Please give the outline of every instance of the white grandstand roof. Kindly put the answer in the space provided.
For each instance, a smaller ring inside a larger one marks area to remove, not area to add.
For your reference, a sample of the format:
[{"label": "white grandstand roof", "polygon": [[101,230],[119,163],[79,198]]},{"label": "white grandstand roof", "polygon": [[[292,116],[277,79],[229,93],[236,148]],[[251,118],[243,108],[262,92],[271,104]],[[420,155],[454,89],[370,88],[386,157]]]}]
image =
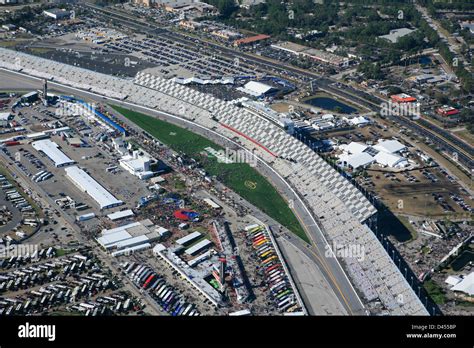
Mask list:
[{"label": "white grandstand roof", "polygon": [[117,199],[102,186],[83,170],[76,166],[72,166],[65,169],[67,175],[78,187],[80,189],[85,192],[95,200],[99,205],[101,209],[104,209],[123,204],[122,201]]},{"label": "white grandstand roof", "polygon": [[75,163],[75,161],[71,159],[67,156],[60,150],[58,145],[52,141],[48,139],[43,139],[45,140],[41,140],[33,142],[32,145],[37,151],[40,151],[47,155],[54,163],[56,167],[59,167]]},{"label": "white grandstand roof", "polygon": [[388,153],[396,153],[405,149],[406,149],[406,146],[396,140],[380,140],[377,145],[373,146],[375,149]]},{"label": "white grandstand roof", "polygon": [[458,291],[463,292],[473,297],[474,293],[474,272],[471,272],[470,274],[465,277],[458,283],[451,288],[452,291]]}]

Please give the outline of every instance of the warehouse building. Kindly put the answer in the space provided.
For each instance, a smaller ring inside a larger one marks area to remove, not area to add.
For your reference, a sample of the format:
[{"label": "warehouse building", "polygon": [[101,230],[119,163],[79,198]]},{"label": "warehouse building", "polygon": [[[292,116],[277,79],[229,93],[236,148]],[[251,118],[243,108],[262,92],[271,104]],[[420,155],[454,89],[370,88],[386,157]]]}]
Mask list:
[{"label": "warehouse building", "polygon": [[71,12],[64,9],[59,9],[55,8],[57,9],[52,9],[43,11],[43,14],[48,17],[50,17],[56,20],[59,20],[69,18],[71,17]]},{"label": "warehouse building", "polygon": [[252,44],[263,41],[267,40],[271,37],[269,35],[261,34],[258,35],[240,39],[234,41],[234,46],[242,46]]},{"label": "warehouse building", "polygon": [[189,244],[198,238],[201,237],[201,233],[197,231],[195,231],[177,240],[176,239],[176,243],[182,246],[185,246]]},{"label": "warehouse building", "polygon": [[65,169],[67,177],[83,192],[88,194],[91,198],[97,202],[101,210],[110,208],[124,204],[123,201],[119,200],[110,193],[102,186],[88,174],[83,170],[76,166],[72,166]]},{"label": "warehouse building", "polygon": [[407,28],[398,28],[400,29],[396,29],[390,30],[389,34],[379,36],[380,39],[386,40],[392,43],[396,43],[401,38],[414,32],[416,30],[414,30]]},{"label": "warehouse building", "polygon": [[131,217],[135,216],[134,215],[133,211],[130,209],[126,210],[125,210],[112,213],[107,215],[107,216],[110,220],[115,221]]},{"label": "warehouse building", "polygon": [[205,239],[197,243],[191,247],[185,250],[185,253],[189,255],[194,255],[203,250],[206,249],[212,245],[212,242],[207,239]]},{"label": "warehouse building", "polygon": [[150,247],[152,242],[154,242],[160,239],[160,233],[158,233],[157,228],[149,219],[146,219],[141,221],[132,223],[111,229],[105,229],[101,231],[101,236],[97,238],[97,241],[106,251],[113,252],[116,256],[118,251],[125,253],[133,248],[136,248],[134,250]]},{"label": "warehouse building", "polygon": [[138,151],[134,151],[132,155],[125,155],[119,160],[120,166],[126,170],[131,174],[141,179],[147,179],[153,176],[154,172],[150,170],[151,163],[151,159],[146,156],[141,156]]},{"label": "warehouse building", "polygon": [[70,165],[75,163],[75,161],[71,159],[60,150],[59,149],[59,145],[52,141],[48,139],[42,139],[44,140],[39,140],[32,143],[33,148],[40,152],[44,153],[54,164],[57,167],[62,167]]}]

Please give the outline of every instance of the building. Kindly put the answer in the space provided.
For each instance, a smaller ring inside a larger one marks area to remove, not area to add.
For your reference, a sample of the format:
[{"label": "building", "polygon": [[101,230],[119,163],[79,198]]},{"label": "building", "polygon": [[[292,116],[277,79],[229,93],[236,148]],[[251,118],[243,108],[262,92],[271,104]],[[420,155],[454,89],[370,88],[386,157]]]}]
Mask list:
[{"label": "building", "polygon": [[207,239],[203,239],[203,240],[197,243],[191,247],[185,250],[184,252],[189,255],[194,255],[205,249],[209,248],[212,244],[212,242]]},{"label": "building", "polygon": [[128,153],[126,143],[122,137],[118,137],[113,139],[112,138],[112,142],[114,149],[122,155],[124,155]]},{"label": "building", "polygon": [[350,63],[350,59],[345,57],[340,56],[330,52],[308,47],[303,45],[301,45],[286,41],[271,45],[271,47],[278,50],[282,50],[300,57],[306,57],[313,60],[316,60],[322,63],[331,65],[336,66],[342,66]]},{"label": "building", "polygon": [[259,5],[257,4],[265,3],[266,0],[240,0],[239,2],[238,0],[239,7],[248,9],[252,6]]},{"label": "building", "polygon": [[365,116],[348,117],[344,116],[343,119],[347,123],[357,127],[363,127],[369,124],[370,124],[370,120],[364,117]]},{"label": "building", "polygon": [[211,32],[212,35],[220,38],[226,40],[235,40],[243,36],[240,33],[228,30],[222,29],[224,30],[216,30]]},{"label": "building", "polygon": [[197,239],[201,237],[202,234],[200,232],[196,231],[176,240],[176,243],[181,246],[185,246],[189,244]]},{"label": "building", "polygon": [[355,142],[344,144],[339,147],[343,152],[338,157],[338,163],[343,167],[348,167],[354,170],[368,166],[374,163],[384,167],[388,167],[397,169],[406,167],[410,164],[407,159],[397,154],[407,149],[405,148],[407,147],[396,140],[380,140],[377,145],[371,146]]},{"label": "building", "polygon": [[392,102],[399,103],[407,103],[416,102],[417,100],[417,99],[407,94],[404,93],[393,95],[390,97]]},{"label": "building", "polygon": [[352,155],[348,154],[344,154],[340,156],[339,155],[339,160],[343,167],[348,167],[355,170],[359,168],[368,166],[375,162],[375,158],[369,154],[367,153],[361,153]]},{"label": "building", "polygon": [[414,30],[407,28],[401,28],[397,29],[394,29],[389,32],[389,34],[379,36],[380,39],[386,40],[392,43],[396,43],[401,38],[414,32],[416,30]]},{"label": "building", "polygon": [[382,152],[388,153],[392,154],[401,152],[406,150],[407,148],[405,145],[396,140],[379,140],[378,142],[373,148]]},{"label": "building", "polygon": [[287,41],[283,42],[279,42],[278,44],[272,44],[271,47],[275,49],[284,51],[295,55],[299,55],[306,51],[309,47],[302,45],[290,42],[291,41]]},{"label": "building", "polygon": [[240,91],[247,94],[251,95],[255,97],[259,97],[268,96],[274,94],[279,90],[271,86],[255,81],[251,81],[247,83],[242,87],[236,88]]},{"label": "building", "polygon": [[349,64],[350,61],[349,58],[344,57],[328,52],[313,48],[311,48],[303,52],[304,55],[314,60],[316,60],[323,63],[335,66],[342,66],[345,64]]},{"label": "building", "polygon": [[380,151],[374,157],[375,160],[380,166],[394,168],[402,168],[408,166],[408,160],[403,157],[389,153],[384,152]]},{"label": "building", "polygon": [[258,43],[266,40],[270,39],[270,35],[260,34],[258,35],[249,37],[236,40],[235,40],[233,44],[235,47]]},{"label": "building", "polygon": [[115,221],[127,218],[132,217],[135,215],[131,209],[127,209],[127,210],[120,211],[109,214],[107,216],[110,220]]},{"label": "building", "polygon": [[185,29],[192,30],[200,29],[204,27],[204,26],[202,23],[194,21],[186,20],[182,20],[179,22],[179,26]]},{"label": "building", "polygon": [[4,127],[8,126],[9,123],[14,117],[15,116],[8,112],[3,112],[1,113],[0,114],[0,127]]},{"label": "building", "polygon": [[473,36],[474,34],[474,24],[473,22],[469,22],[465,21],[467,22],[461,22],[460,25],[463,30],[466,29],[468,29]]},{"label": "building", "polygon": [[65,168],[66,175],[77,188],[83,192],[88,194],[99,206],[101,210],[110,208],[124,204],[123,201],[119,200],[110,193],[102,186],[88,174],[83,170],[76,166],[73,166]]},{"label": "building", "polygon": [[75,161],[71,159],[66,155],[59,149],[59,145],[52,141],[48,139],[42,139],[44,140],[39,140],[32,143],[32,147],[36,150],[45,154],[54,164],[57,168],[67,166],[75,163]]},{"label": "building", "polygon": [[450,290],[457,292],[461,292],[466,294],[470,296],[474,296],[474,272],[471,272],[469,275],[465,276],[456,283]]},{"label": "building", "polygon": [[45,10],[44,9],[43,14],[56,20],[69,19],[71,16],[71,12],[67,10],[63,9],[59,9],[55,8],[56,9]]},{"label": "building", "polygon": [[153,6],[160,7],[164,9],[168,12],[177,12],[181,13],[196,12],[200,14],[214,14],[218,12],[215,7],[207,3],[196,0],[150,0],[147,6]]},{"label": "building", "polygon": [[446,117],[454,116],[459,114],[459,110],[455,108],[448,105],[444,105],[436,109],[437,114],[441,116]]},{"label": "building", "polygon": [[[137,247],[144,248],[151,247],[151,243],[160,240],[160,234],[157,230],[158,228],[148,219],[132,223],[111,229],[105,229],[101,231],[101,236],[96,239],[99,244],[107,251],[111,252],[115,256],[126,253],[127,251],[131,251],[131,248],[136,248],[132,250],[137,250]],[[117,253],[118,250],[121,253]]]},{"label": "building", "polygon": [[119,160],[120,166],[126,170],[133,175],[141,179],[147,179],[153,176],[154,172],[150,170],[151,166],[151,160],[148,156],[139,155],[139,151],[134,151],[132,155],[125,155]]}]

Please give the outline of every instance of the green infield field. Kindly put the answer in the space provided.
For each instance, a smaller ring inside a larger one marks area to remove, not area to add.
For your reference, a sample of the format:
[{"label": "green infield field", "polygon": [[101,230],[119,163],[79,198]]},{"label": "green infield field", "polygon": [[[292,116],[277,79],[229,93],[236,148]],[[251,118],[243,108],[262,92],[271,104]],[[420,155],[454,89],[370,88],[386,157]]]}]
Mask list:
[{"label": "green infield field", "polygon": [[118,106],[112,105],[114,109],[154,137],[174,150],[188,155],[199,160],[209,174],[213,176],[251,203],[260,209],[308,243],[308,238],[296,217],[289,207],[287,203],[272,185],[250,165],[246,163],[226,163],[218,162],[214,156],[207,154],[205,149],[210,147],[217,151],[224,149],[222,147],[203,137],[188,130],[150,116]]}]

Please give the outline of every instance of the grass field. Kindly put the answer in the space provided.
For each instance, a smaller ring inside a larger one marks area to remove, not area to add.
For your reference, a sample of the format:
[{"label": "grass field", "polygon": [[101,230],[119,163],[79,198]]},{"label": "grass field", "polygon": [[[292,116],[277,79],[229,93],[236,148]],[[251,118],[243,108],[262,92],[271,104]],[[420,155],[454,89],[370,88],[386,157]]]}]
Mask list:
[{"label": "grass field", "polygon": [[308,243],[309,240],[297,219],[285,201],[272,185],[250,165],[245,163],[220,163],[213,157],[206,156],[202,154],[206,147],[211,147],[217,150],[223,150],[222,147],[203,137],[185,129],[152,117],[114,105],[114,109],[156,138],[174,150],[188,155],[199,160],[209,174],[214,175],[223,183],[237,193],[246,200],[253,204]]}]

